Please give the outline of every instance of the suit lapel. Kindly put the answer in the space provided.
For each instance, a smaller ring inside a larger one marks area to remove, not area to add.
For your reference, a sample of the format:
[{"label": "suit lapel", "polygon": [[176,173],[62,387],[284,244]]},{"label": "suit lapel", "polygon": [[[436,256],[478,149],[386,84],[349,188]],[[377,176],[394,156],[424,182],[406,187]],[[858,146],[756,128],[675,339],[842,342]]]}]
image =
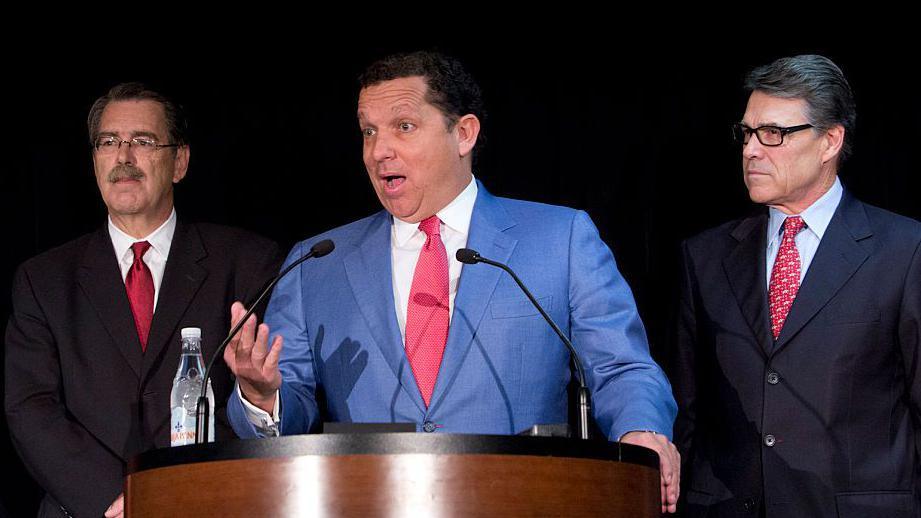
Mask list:
[{"label": "suit lapel", "polygon": [[732,232],[732,237],[738,241],[737,245],[723,261],[723,267],[729,281],[730,286],[743,315],[761,347],[761,355],[768,355],[773,348],[773,341],[768,320],[768,310],[767,291],[765,285],[765,259],[767,215],[759,215],[743,220]]},{"label": "suit lapel", "polygon": [[381,211],[369,224],[366,235],[359,239],[359,247],[344,257],[343,261],[350,286],[360,311],[366,322],[370,334],[405,391],[422,412],[425,406],[406,357],[402,339],[397,322],[393,295],[392,276],[391,237],[391,216],[385,211]]},{"label": "suit lapel", "polygon": [[77,281],[98,314],[103,325],[118,349],[124,357],[136,376],[140,376],[142,360],[142,352],[121,273],[107,229],[105,226],[93,235],[88,244],[78,275]]},{"label": "suit lapel", "polygon": [[775,354],[781,350],[828,302],[867,259],[870,253],[858,242],[873,235],[863,205],[845,192],[840,203],[825,232],[795,299],[774,348]]},{"label": "suit lapel", "polygon": [[208,274],[207,270],[198,264],[207,254],[197,229],[193,226],[177,223],[161,285],[156,309],[154,314],[143,363],[144,373],[152,366],[157,364],[156,360],[163,351],[169,349],[169,343],[180,320],[185,313]]},{"label": "suit lapel", "polygon": [[[501,276],[506,274],[498,268],[482,264],[463,266],[455,299],[448,338],[432,399],[432,410],[437,407],[450,389],[470,348],[477,329]],[[502,232],[516,224],[497,200],[478,182],[478,193],[471,219],[467,247],[477,251],[484,257],[507,264],[518,241]],[[457,259],[449,258],[451,262]]]}]

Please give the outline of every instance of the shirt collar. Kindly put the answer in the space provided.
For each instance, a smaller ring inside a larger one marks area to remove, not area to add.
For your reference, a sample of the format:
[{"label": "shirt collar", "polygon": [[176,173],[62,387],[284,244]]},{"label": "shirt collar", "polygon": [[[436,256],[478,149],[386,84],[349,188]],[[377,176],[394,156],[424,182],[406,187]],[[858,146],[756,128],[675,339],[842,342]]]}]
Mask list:
[{"label": "shirt collar", "polygon": [[147,241],[151,244],[151,248],[164,259],[168,257],[173,236],[175,231],[177,219],[175,208],[173,208],[169,217],[162,225],[145,237],[138,239],[131,236],[125,233],[116,226],[112,220],[111,216],[108,217],[108,231],[114,247],[117,259],[122,260],[129,252],[132,244],[141,241]]},{"label": "shirt collar", "polygon": [[[811,231],[820,241],[823,236],[843,195],[843,189],[840,179],[836,177],[834,183],[830,189],[800,214],[806,225],[806,230]],[[775,208],[769,207],[768,240],[767,247],[771,247],[775,240],[779,238],[780,230],[788,215]]]},{"label": "shirt collar", "polygon": [[[436,214],[446,227],[464,236],[468,235],[473,208],[476,200],[478,189],[475,178],[472,177],[470,183],[458,196]],[[419,223],[410,223],[403,221],[398,218],[392,217],[395,243],[398,246],[404,246],[418,231]]]}]

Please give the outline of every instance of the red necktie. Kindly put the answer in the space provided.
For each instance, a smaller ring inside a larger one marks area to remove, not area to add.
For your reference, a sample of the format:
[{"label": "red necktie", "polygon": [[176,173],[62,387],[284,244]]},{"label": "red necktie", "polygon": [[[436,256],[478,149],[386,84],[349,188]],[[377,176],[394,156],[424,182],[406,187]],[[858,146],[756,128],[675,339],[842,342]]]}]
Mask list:
[{"label": "red necktie", "polygon": [[415,268],[408,305],[405,334],[406,353],[424,402],[428,407],[434,388],[448,335],[449,321],[449,309],[448,264],[446,250],[440,236],[440,221],[436,215],[420,222],[419,229],[428,236],[420,254]]},{"label": "red necktie", "polygon": [[771,272],[769,293],[770,311],[773,337],[776,340],[780,333],[798,291],[801,267],[799,254],[795,244],[795,236],[804,228],[805,224],[800,216],[793,216],[786,219],[783,225],[784,229],[782,241]]},{"label": "red necktie", "polygon": [[146,241],[134,243],[131,247],[134,254],[134,260],[126,277],[125,284],[130,306],[133,314],[139,339],[142,347],[142,351],[146,351],[147,341],[153,315],[154,305],[154,287],[151,272],[142,258],[151,245]]}]

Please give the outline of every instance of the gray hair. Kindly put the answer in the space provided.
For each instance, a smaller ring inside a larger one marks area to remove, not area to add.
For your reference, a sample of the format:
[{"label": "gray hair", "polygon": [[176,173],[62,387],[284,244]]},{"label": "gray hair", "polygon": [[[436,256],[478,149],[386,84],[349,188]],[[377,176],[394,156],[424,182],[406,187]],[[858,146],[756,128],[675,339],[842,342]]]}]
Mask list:
[{"label": "gray hair", "polygon": [[856,121],[856,105],[851,88],[840,68],[828,58],[820,55],[798,55],[778,59],[770,64],[758,67],[751,71],[745,79],[745,89],[750,92],[758,91],[771,96],[789,99],[803,99],[807,106],[806,116],[810,123],[818,129],[827,129],[839,124],[845,128],[844,140],[838,160],[839,166],[851,155]]},{"label": "gray hair", "polygon": [[146,84],[135,82],[114,85],[107,93],[96,100],[91,108],[87,118],[88,131],[91,144],[95,141],[99,133],[99,127],[103,111],[110,102],[117,101],[139,101],[146,100],[159,103],[163,108],[168,132],[172,143],[183,146],[188,144],[188,123],[182,106],[165,95],[150,88]]}]

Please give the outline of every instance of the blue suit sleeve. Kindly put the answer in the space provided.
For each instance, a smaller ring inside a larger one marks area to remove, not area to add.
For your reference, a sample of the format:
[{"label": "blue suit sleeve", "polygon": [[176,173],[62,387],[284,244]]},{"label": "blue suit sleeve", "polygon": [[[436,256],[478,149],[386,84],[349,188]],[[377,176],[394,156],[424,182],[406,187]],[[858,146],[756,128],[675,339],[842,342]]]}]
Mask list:
[{"label": "blue suit sleeve", "polygon": [[570,327],[571,339],[585,367],[587,381],[592,395],[593,411],[597,424],[610,440],[617,440],[628,431],[651,430],[670,437],[677,409],[670,385],[662,370],[651,357],[644,327],[637,310],[631,290],[618,270],[612,253],[602,240],[588,215],[579,211],[573,220],[570,247]]}]

